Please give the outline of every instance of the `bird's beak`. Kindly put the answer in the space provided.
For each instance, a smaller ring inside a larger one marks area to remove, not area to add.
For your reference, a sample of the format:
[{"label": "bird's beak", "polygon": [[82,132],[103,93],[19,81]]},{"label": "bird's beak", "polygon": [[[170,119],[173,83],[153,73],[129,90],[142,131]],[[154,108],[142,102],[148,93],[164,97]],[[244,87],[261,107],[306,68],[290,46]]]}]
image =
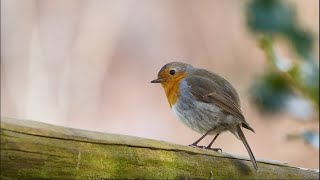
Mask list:
[{"label": "bird's beak", "polygon": [[162,78],[158,78],[156,79],[151,81],[151,83],[159,83],[164,82],[164,79]]}]

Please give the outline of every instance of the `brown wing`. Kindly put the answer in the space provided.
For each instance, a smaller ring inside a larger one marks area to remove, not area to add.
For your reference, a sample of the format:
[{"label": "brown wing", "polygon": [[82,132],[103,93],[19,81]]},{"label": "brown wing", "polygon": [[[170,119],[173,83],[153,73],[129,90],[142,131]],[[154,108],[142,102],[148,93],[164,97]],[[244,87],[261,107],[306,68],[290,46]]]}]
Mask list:
[{"label": "brown wing", "polygon": [[192,73],[192,75],[198,75],[196,76],[204,77],[214,82],[222,87],[226,95],[230,97],[237,105],[239,108],[240,106],[240,100],[238,94],[236,93],[236,89],[225,79],[217,74],[204,69],[195,69]]},{"label": "brown wing", "polygon": [[229,114],[239,119],[243,122],[242,126],[254,132],[254,130],[249,126],[247,122],[246,122],[239,105],[237,101],[239,100],[233,98],[226,92],[226,88],[220,85],[209,79],[194,75],[191,75],[186,79],[190,88],[191,94],[198,100],[207,103],[211,103],[221,108],[224,113]]}]

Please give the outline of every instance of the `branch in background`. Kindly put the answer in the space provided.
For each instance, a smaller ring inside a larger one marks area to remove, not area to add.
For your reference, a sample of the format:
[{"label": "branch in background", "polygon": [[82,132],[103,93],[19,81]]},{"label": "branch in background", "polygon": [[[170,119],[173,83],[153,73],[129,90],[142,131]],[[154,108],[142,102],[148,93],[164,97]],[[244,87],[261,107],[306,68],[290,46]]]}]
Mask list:
[{"label": "branch in background", "polygon": [[297,133],[287,134],[286,137],[287,140],[294,140],[303,138],[301,139],[305,140],[308,144],[310,144],[314,147],[319,149],[319,134],[318,132],[310,131],[306,131],[302,133]]},{"label": "branch in background", "polygon": [[[251,88],[251,96],[253,101],[259,108],[263,112],[271,114],[286,111],[301,120],[307,120],[312,119],[315,115],[319,121],[319,65],[313,56],[314,36],[304,28],[300,27],[296,15],[295,7],[285,1],[279,0],[251,0],[247,5],[246,17],[248,28],[255,34],[262,38],[259,41],[261,47],[265,54],[267,62],[267,66],[264,73],[255,81]],[[291,48],[291,53],[297,56],[297,61],[285,61],[274,48],[274,44],[279,37],[285,39]],[[307,143],[312,144],[314,148],[319,148],[319,144],[315,143],[318,138],[319,141],[319,132],[312,132],[308,130],[294,136],[288,135],[289,139],[298,139],[293,137],[298,137],[304,139]]]},{"label": "branch in background", "polygon": [[[313,106],[315,112],[319,112],[319,64],[317,64],[313,55],[313,49],[314,39],[312,34],[304,28],[300,27],[296,17],[296,10],[292,5],[280,0],[253,0],[248,3],[246,16],[248,28],[254,33],[262,37],[260,40],[260,47],[264,50],[268,64],[265,73],[252,85],[252,97],[254,101],[262,111],[269,112],[279,112],[287,109],[289,103],[301,103],[297,105],[289,105],[289,107],[306,106],[298,110],[289,111],[294,113],[299,111],[307,115],[311,108],[306,104],[303,99],[309,101]],[[278,37],[283,37],[291,48],[292,54],[297,55],[299,61],[284,61],[274,49],[273,45]],[[304,117],[302,119],[310,118],[311,115]],[[292,101],[293,98],[298,100]]]},{"label": "branch in background", "polygon": [[268,37],[263,37],[260,41],[260,46],[264,51],[266,55],[270,70],[280,75],[284,82],[282,83],[286,83],[299,94],[300,94],[310,101],[313,105],[315,110],[319,110],[319,102],[317,98],[313,95],[312,89],[308,89],[304,84],[299,77],[299,64],[292,62],[291,63],[288,68],[283,68],[279,67],[279,64],[283,64],[284,63],[280,61],[283,61],[280,57],[275,51],[273,46],[273,42],[272,38]]}]

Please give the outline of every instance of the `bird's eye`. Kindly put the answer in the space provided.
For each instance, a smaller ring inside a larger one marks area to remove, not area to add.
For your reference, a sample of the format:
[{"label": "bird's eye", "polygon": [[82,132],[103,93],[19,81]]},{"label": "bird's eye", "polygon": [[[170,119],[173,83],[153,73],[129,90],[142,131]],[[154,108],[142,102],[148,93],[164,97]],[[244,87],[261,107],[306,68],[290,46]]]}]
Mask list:
[{"label": "bird's eye", "polygon": [[169,73],[171,75],[173,75],[177,72],[174,70],[170,70]]}]

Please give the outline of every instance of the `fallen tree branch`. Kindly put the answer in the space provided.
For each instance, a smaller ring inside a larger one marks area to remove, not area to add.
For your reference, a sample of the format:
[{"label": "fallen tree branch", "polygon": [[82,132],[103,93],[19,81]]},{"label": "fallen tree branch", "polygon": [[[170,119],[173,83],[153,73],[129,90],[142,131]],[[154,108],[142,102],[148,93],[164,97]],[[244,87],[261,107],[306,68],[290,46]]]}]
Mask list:
[{"label": "fallen tree branch", "polygon": [[275,162],[258,160],[258,164],[259,168],[258,172],[254,171],[251,163],[248,158],[241,157],[178,145],[160,141],[129,136],[95,132],[69,128],[34,121],[24,120],[20,120],[1,117],[1,179],[89,179],[122,179],[126,178],[153,179],[229,179],[319,179],[319,171],[294,167],[284,164]]}]

